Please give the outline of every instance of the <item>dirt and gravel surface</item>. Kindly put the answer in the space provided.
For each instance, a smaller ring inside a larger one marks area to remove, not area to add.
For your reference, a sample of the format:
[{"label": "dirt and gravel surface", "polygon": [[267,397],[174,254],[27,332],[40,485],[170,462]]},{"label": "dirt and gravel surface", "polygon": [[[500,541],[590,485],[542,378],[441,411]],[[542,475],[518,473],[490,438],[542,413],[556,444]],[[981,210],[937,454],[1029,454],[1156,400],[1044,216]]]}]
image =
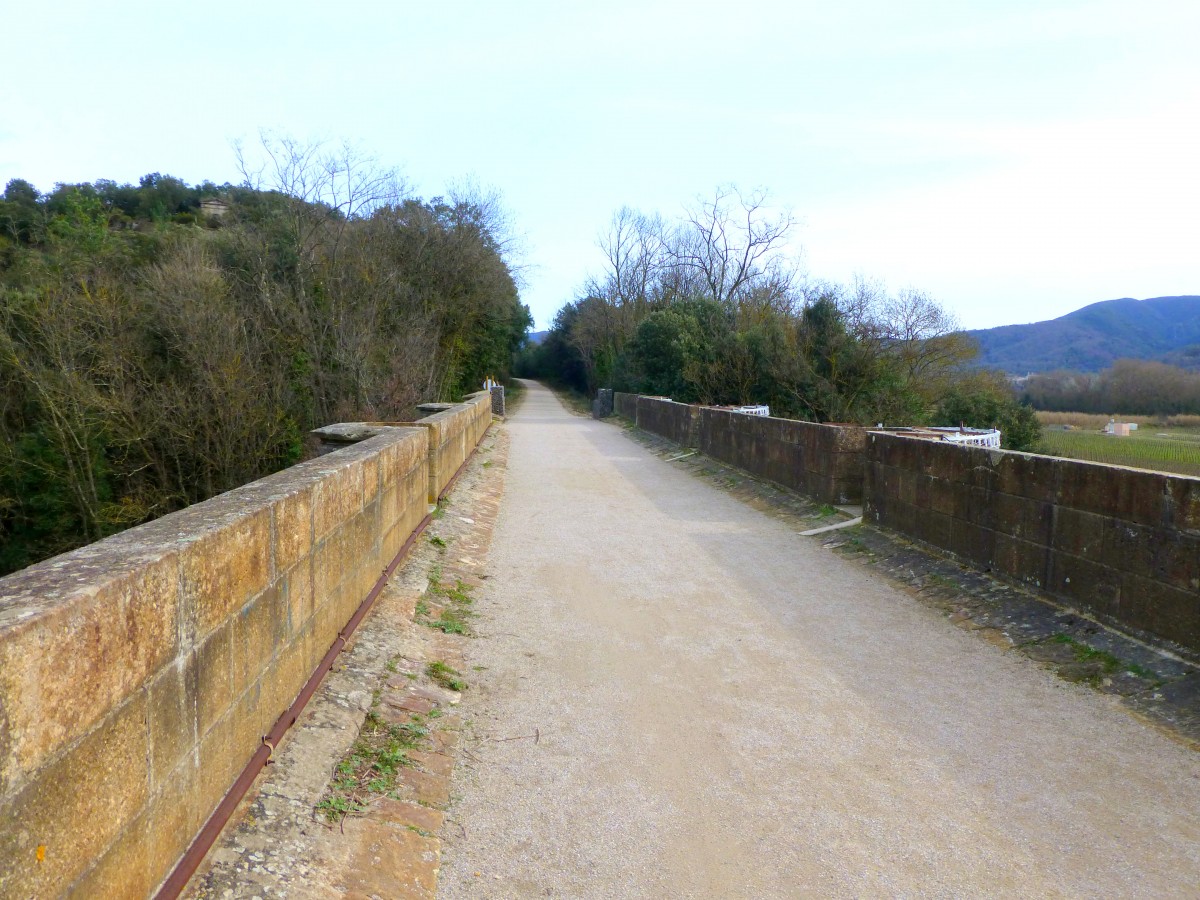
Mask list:
[{"label": "dirt and gravel surface", "polygon": [[473,683],[460,708],[467,724],[444,838],[441,898],[503,897],[1118,896],[1200,896],[1200,755],[1127,714],[1113,697],[1061,681],[1034,663],[964,631],[874,573],[648,452],[613,426],[569,415],[552,394],[533,384],[508,428],[511,440],[507,489],[494,534],[486,593],[477,600],[476,639],[466,653]]}]

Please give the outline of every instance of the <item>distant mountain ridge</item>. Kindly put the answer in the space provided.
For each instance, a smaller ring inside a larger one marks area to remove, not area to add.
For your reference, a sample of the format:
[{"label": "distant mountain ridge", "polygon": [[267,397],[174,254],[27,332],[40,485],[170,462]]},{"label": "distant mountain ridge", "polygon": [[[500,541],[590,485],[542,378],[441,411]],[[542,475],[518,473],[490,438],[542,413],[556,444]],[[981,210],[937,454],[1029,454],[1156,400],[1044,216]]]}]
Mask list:
[{"label": "distant mountain ridge", "polygon": [[1200,296],[1186,295],[1139,300],[1127,298],[1098,302],[1053,320],[1029,324],[1004,326],[966,332],[979,341],[981,352],[978,364],[1019,375],[1056,369],[1095,371],[1109,367],[1116,359],[1127,358],[1161,360],[1190,367],[1200,364]]}]

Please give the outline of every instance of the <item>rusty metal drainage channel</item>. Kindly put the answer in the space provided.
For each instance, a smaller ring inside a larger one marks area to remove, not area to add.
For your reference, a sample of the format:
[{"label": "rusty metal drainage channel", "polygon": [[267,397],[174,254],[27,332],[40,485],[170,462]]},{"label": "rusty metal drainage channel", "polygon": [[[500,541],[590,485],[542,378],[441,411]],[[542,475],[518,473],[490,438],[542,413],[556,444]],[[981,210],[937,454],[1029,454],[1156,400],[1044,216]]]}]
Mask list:
[{"label": "rusty metal drainage channel", "polygon": [[[287,711],[279,718],[260,746],[156,894],[154,900],[176,900],[180,895],[218,837],[234,811],[260,772],[270,760],[286,733],[296,721],[346,645],[348,640],[368,613],[398,567],[433,518],[430,514],[425,516],[397,553],[336,639]],[[490,428],[490,424],[471,453],[439,493],[439,501],[449,492],[476,453]]]}]

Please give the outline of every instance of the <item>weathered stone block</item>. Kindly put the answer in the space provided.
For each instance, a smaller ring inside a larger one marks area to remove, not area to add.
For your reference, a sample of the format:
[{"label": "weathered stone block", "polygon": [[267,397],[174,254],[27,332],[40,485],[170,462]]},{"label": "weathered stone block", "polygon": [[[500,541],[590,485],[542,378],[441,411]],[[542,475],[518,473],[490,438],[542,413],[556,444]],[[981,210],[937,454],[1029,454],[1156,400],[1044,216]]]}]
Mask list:
[{"label": "weathered stone block", "polygon": [[833,434],[832,452],[860,455],[865,454],[867,430],[863,428],[852,426],[817,426],[826,429],[832,430]]},{"label": "weathered stone block", "polygon": [[307,486],[283,498],[274,504],[275,555],[276,571],[283,571],[291,568],[312,551],[312,486]]},{"label": "weathered stone block", "polygon": [[1071,602],[1108,616],[1119,616],[1122,606],[1122,575],[1118,571],[1091,561],[1054,551],[1051,555],[1049,580],[1046,586],[1048,590],[1068,598]]},{"label": "weathered stone block", "polygon": [[[0,830],[0,896],[13,898],[58,896],[74,883],[133,819],[148,797],[146,694],[140,692],[61,757],[44,767],[37,780],[0,805],[0,820],[6,824]],[[43,862],[37,862],[38,846],[45,847]]]},{"label": "weathered stone block", "polygon": [[936,512],[958,518],[969,519],[969,489],[960,483],[936,477],[931,479],[929,487],[929,508]]},{"label": "weathered stone block", "polygon": [[876,464],[872,463],[865,464],[863,472],[862,491],[862,498],[864,505],[870,505],[872,496],[876,493]]},{"label": "weathered stone block", "polygon": [[994,570],[1008,577],[1034,588],[1041,588],[1046,582],[1049,563],[1049,550],[1045,545],[1021,540],[1003,532],[995,532],[994,537]]},{"label": "weathered stone block", "polygon": [[861,453],[854,453],[840,452],[835,455],[824,459],[818,459],[818,463],[831,464],[831,472],[836,479],[853,483],[855,486],[851,492],[857,499],[861,499],[862,489],[861,485],[865,469],[865,455]]},{"label": "weathered stone block", "polygon": [[314,638],[322,654],[330,647],[336,638],[345,622],[341,615],[341,609],[334,596],[329,597],[329,602],[318,608],[313,618],[314,630]]},{"label": "weathered stone block", "polygon": [[286,638],[288,614],[286,598],[278,589],[273,587],[254,599],[232,619],[233,631],[233,690],[235,696],[239,695],[252,683],[257,680]]},{"label": "weathered stone block", "polygon": [[890,499],[887,507],[888,517],[885,523],[888,527],[895,529],[913,537],[917,537],[917,509],[910,504],[903,502],[894,495]]},{"label": "weathered stone block", "polygon": [[894,472],[894,482],[897,499],[906,504],[917,506],[917,480],[920,473],[916,470],[897,468]]},{"label": "weathered stone block", "polygon": [[1180,530],[1200,535],[1200,478],[1171,478],[1168,485],[1170,493],[1171,525]]},{"label": "weathered stone block", "polygon": [[122,702],[178,652],[178,557],[172,552],[138,556],[97,545],[87,554],[67,554],[3,579],[5,602],[0,612],[0,793],[6,792]]},{"label": "weathered stone block", "polygon": [[633,421],[636,417],[636,407],[637,395],[623,392],[614,392],[614,410],[620,416],[628,420]]},{"label": "weathered stone block", "polygon": [[917,473],[915,480],[915,504],[922,508],[931,508],[932,483],[936,480],[932,476],[922,473]]},{"label": "weathered stone block", "polygon": [[144,817],[149,825],[148,842],[144,849],[151,873],[161,882],[173,868],[216,806],[216,802],[206,805],[199,800],[200,772],[190,754],[170,773],[161,790],[150,802]]},{"label": "weathered stone block", "polygon": [[194,617],[195,640],[201,640],[224,622],[253,596],[265,590],[272,578],[272,549],[270,508],[262,508],[255,510],[246,510],[243,515],[192,542],[181,554],[181,565],[183,596]]},{"label": "weathered stone block", "polygon": [[1174,506],[1170,484],[1172,476],[1157,473],[1121,470],[1119,498],[1121,517],[1137,524],[1158,527],[1171,527],[1174,519]]},{"label": "weathered stone block", "polygon": [[[197,773],[197,788],[195,799],[199,808],[210,811],[214,809],[232,784],[240,768],[236,762],[241,756],[234,744],[233,739],[237,705],[220,718],[207,733],[202,736],[198,746],[199,766]],[[253,730],[257,731],[257,719],[248,726]]]},{"label": "weathered stone block", "polygon": [[967,476],[973,486],[988,493],[994,493],[1000,490],[1000,477],[997,471],[997,467],[1007,455],[1003,451],[969,447],[953,447],[948,445],[942,450],[962,454],[970,468]]},{"label": "weathered stone block", "polygon": [[1058,461],[1054,458],[1023,453],[1005,452],[995,467],[997,478],[997,489],[1003,493],[1045,503],[1053,503],[1057,500],[1059,477]]},{"label": "weathered stone block", "polygon": [[952,529],[957,523],[950,517],[918,506],[914,507],[913,522],[914,533],[919,538],[934,546],[942,548],[949,548],[952,543]]},{"label": "weathered stone block", "polygon": [[1054,550],[1098,562],[1104,561],[1105,531],[1112,527],[1113,520],[1096,514],[1061,506],[1055,509],[1053,532],[1049,543]]},{"label": "weathered stone block", "polygon": [[[363,485],[363,468],[360,458],[351,457],[336,467],[332,467],[314,487],[312,499],[314,540],[319,542],[362,509]],[[338,453],[361,453],[364,447],[369,453],[375,439]]]},{"label": "weathered stone block", "polygon": [[306,648],[303,640],[299,638],[279,652],[265,675],[265,683],[271,687],[270,711],[264,724],[264,734],[270,731],[278,719],[292,704],[315,667],[307,667]]},{"label": "weathered stone block", "polygon": [[79,879],[67,893],[66,897],[87,900],[95,898],[137,898],[149,896],[157,881],[151,870],[148,849],[151,840],[149,823],[144,815],[136,819],[121,832],[92,868]]},{"label": "weathered stone block", "polygon": [[406,505],[402,485],[398,483],[392,483],[381,494],[379,504],[381,528],[386,531],[401,521],[404,515]]},{"label": "weathered stone block", "polygon": [[390,562],[397,555],[412,529],[405,529],[403,525],[395,525],[387,530],[381,543],[381,552],[384,558]]},{"label": "weathered stone block", "polygon": [[1172,477],[1158,473],[1141,471],[1078,461],[1063,461],[1060,465],[1061,476],[1058,503],[1082,510],[1143,525],[1158,526],[1170,523],[1173,511],[1171,485]]},{"label": "weathered stone block", "polygon": [[428,465],[430,445],[430,435],[427,429],[420,427],[407,429],[392,442],[381,456],[381,484],[389,487],[416,470],[421,470],[423,477],[428,475],[425,470]]},{"label": "weathered stone block", "polygon": [[263,680],[251,686],[239,699],[233,709],[229,720],[231,757],[225,764],[226,791],[261,745],[262,737],[267,734],[282,711],[272,708],[272,686]]},{"label": "weathered stone block", "polygon": [[[994,530],[962,519],[953,519],[952,524],[949,548],[956,555],[975,564],[986,571],[995,568],[996,539],[997,534]],[[917,511],[919,515],[925,511]]]},{"label": "weathered stone block", "polygon": [[235,627],[231,620],[215,632],[189,656],[185,664],[184,676],[187,689],[195,692],[197,731],[203,735],[226,713],[235,696],[233,667]]},{"label": "weathered stone block", "polygon": [[1105,528],[1102,563],[1110,567],[1129,573],[1150,577],[1156,576],[1156,555],[1162,541],[1168,538],[1169,532],[1120,520],[1109,520],[1109,527]]},{"label": "weathered stone block", "polygon": [[[875,432],[870,435],[868,443],[868,454],[872,460],[894,468],[916,469],[922,463],[918,459],[918,454],[921,448],[920,444],[912,439]],[[938,474],[935,469],[932,474]]]},{"label": "weathered stone block", "polygon": [[1153,566],[1151,576],[1163,583],[1183,590],[1195,592],[1200,596],[1200,536],[1163,529],[1157,531],[1158,538],[1151,550],[1153,558]]},{"label": "weathered stone block", "polygon": [[192,749],[195,735],[194,727],[197,720],[197,699],[195,691],[195,681],[189,682],[184,664],[180,661],[165,668],[148,687],[147,715],[149,748],[148,762],[150,790],[160,791],[169,774]]},{"label": "weathered stone block", "polygon": [[286,598],[287,612],[287,634],[294,635],[300,632],[311,617],[315,610],[312,570],[312,556],[304,558],[297,566],[284,573],[279,583],[280,594]]},{"label": "weathered stone block", "polygon": [[379,572],[365,563],[356,566],[349,572],[340,592],[338,598],[339,617],[343,626],[348,622],[363,600],[369,588],[363,589],[364,584],[373,583],[374,578],[378,576]]},{"label": "weathered stone block", "polygon": [[1049,503],[1003,493],[992,494],[991,501],[997,530],[1002,530],[1016,538],[1045,545],[1049,543],[1051,529],[1053,506]]},{"label": "weathered stone block", "polygon": [[1200,593],[1182,590],[1134,575],[1125,575],[1121,598],[1120,616],[1123,621],[1135,627],[1175,642],[1193,651],[1200,651]]},{"label": "weathered stone block", "polygon": [[366,552],[378,544],[382,534],[380,504],[377,500],[365,506],[360,514],[351,521],[350,525],[352,545]]},{"label": "weathered stone block", "polygon": [[362,461],[362,501],[363,506],[377,501],[381,490],[381,468],[378,455],[373,453]]},{"label": "weathered stone block", "polygon": [[972,484],[963,484],[966,493],[967,513],[966,519],[972,523],[991,530],[1004,530],[1007,526],[998,516],[995,501],[995,493],[988,489],[980,487],[973,483],[976,479],[971,477]]},{"label": "weathered stone block", "polygon": [[357,555],[351,541],[349,529],[344,527],[328,535],[318,546],[313,558],[314,590],[315,603],[318,608],[323,607],[339,594],[345,576],[357,563]]}]

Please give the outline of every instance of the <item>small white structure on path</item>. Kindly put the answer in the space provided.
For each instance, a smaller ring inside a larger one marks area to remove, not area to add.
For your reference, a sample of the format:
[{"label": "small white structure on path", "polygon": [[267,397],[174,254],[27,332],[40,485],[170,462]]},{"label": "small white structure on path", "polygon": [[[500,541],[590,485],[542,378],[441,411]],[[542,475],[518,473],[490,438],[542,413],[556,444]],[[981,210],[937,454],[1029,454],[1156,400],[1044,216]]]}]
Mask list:
[{"label": "small white structure on path", "polygon": [[1001,449],[1002,432],[998,429],[980,429],[964,427],[925,426],[917,427],[885,427],[881,425],[876,430],[927,440],[946,442],[962,446],[970,446],[991,449]]},{"label": "small white structure on path", "polygon": [[766,417],[770,417],[770,409],[769,405],[759,405],[750,404],[746,405],[714,405],[709,407],[726,411],[750,415]]},{"label": "small white structure on path", "polygon": [[957,444],[995,449],[1001,449],[1001,431],[997,429],[981,429],[945,427],[932,427],[928,430],[941,434],[941,440]]}]

